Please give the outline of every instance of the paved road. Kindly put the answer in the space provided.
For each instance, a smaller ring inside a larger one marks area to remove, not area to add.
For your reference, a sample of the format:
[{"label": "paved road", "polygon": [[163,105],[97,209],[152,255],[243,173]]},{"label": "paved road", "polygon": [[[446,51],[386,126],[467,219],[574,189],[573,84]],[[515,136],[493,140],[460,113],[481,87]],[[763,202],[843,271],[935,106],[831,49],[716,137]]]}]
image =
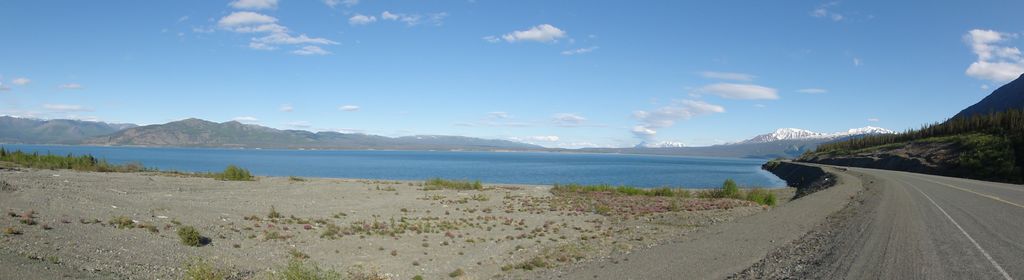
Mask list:
[{"label": "paved road", "polygon": [[844,240],[837,256],[816,275],[829,278],[858,279],[1024,279],[1024,186],[884,170],[849,168],[850,173],[857,174],[878,194],[873,196],[876,201],[859,213],[860,218],[851,220],[850,234],[843,235],[852,240]]}]

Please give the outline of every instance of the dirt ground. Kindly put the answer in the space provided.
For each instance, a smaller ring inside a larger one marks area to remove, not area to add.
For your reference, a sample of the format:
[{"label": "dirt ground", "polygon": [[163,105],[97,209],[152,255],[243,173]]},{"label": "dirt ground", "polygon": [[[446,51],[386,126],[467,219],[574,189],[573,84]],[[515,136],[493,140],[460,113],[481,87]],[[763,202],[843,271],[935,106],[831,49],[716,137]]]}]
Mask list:
[{"label": "dirt ground", "polygon": [[[508,279],[529,278],[539,270],[546,270],[623,254],[659,245],[706,226],[770,210],[747,202],[728,200],[703,208],[641,214],[617,212],[600,214],[575,202],[554,196],[548,186],[486,185],[486,190],[424,190],[422,182],[313,178],[262,177],[255,181],[234,182],[151,173],[99,173],[62,170],[0,169],[0,210],[5,212],[0,219],[0,278],[18,279],[67,277],[72,278],[180,279],[184,274],[184,263],[199,258],[230,273],[234,279],[271,279],[293,258],[341,272],[373,272],[391,279],[409,279],[420,274],[425,279]],[[184,246],[175,231],[186,226],[193,226],[206,238],[203,247]],[[781,198],[791,194],[793,190],[778,190]],[[698,199],[686,199],[694,205],[707,204]]]}]

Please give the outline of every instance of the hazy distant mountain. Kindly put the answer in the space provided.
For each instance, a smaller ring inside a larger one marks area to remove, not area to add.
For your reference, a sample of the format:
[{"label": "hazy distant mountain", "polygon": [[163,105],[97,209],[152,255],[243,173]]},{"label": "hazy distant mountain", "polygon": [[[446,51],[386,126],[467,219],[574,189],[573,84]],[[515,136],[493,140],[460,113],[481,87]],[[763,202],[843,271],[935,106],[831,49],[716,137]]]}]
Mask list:
[{"label": "hazy distant mountain", "polygon": [[719,157],[752,158],[768,158],[785,157],[790,158],[798,156],[808,150],[813,150],[818,144],[832,140],[825,139],[798,139],[796,140],[782,140],[760,143],[743,143],[697,147],[675,147],[653,148],[640,147],[628,148],[590,148],[578,150],[583,152],[604,153],[644,154],[667,155],[690,156]]},{"label": "hazy distant mountain", "polygon": [[815,132],[807,130],[795,128],[781,128],[771,133],[759,135],[747,140],[742,141],[736,144],[763,143],[785,140],[809,140],[818,139],[826,141],[856,136],[879,134],[890,134],[895,133],[894,131],[878,127],[868,126],[866,127],[850,129],[846,131],[833,133],[825,133]]},{"label": "hazy distant mountain", "polygon": [[650,143],[642,142],[638,144],[633,148],[675,148],[686,147],[682,142],[666,141],[662,141],[660,142]]},{"label": "hazy distant mountain", "polygon": [[1002,86],[975,104],[966,108],[953,117],[955,118],[969,116],[977,114],[986,114],[992,112],[999,112],[1014,108],[1024,110],[1024,74],[1023,74],[1015,80]]},{"label": "hazy distant mountain", "polygon": [[74,144],[90,138],[113,133],[126,128],[136,127],[134,124],[115,124],[100,122],[61,119],[43,120],[5,116],[0,116],[0,142],[9,143],[44,144]]},{"label": "hazy distant mountain", "polygon": [[330,132],[312,132],[300,130],[281,130],[250,124],[244,124],[234,121],[219,123],[194,118],[164,124],[143,126],[127,129],[108,135],[90,139],[85,143],[97,145],[169,146],[184,147],[224,147],[310,149],[393,149],[416,150],[540,150],[544,147],[517,142],[454,136],[411,136],[394,138],[374,135]]}]

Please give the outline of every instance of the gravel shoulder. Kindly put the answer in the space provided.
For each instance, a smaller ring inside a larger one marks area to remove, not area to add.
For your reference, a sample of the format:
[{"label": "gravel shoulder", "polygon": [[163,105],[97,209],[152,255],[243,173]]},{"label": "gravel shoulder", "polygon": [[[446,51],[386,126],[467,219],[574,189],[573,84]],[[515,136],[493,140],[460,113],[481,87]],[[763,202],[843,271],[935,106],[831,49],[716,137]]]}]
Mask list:
[{"label": "gravel shoulder", "polygon": [[[725,207],[636,215],[600,215],[588,209],[565,208],[565,201],[557,202],[546,186],[488,185],[484,191],[424,190],[420,182],[348,179],[260,177],[254,182],[234,182],[151,173],[99,173],[64,170],[0,169],[0,180],[6,185],[0,192],[0,227],[18,232],[0,234],[0,278],[147,279],[179,279],[184,273],[182,264],[197,257],[230,272],[233,279],[261,279],[280,271],[290,260],[298,257],[341,272],[374,272],[392,279],[408,279],[418,274],[428,279],[447,279],[453,271],[462,270],[466,279],[512,279],[535,278],[582,263],[613,259],[652,247],[672,246],[673,242],[707,227],[717,228],[732,221],[779,223],[773,220],[745,220],[741,217],[771,215],[799,201],[784,204],[772,210],[742,201],[720,201]],[[203,247],[183,246],[175,232],[183,226],[194,226],[210,242]],[[128,228],[118,228],[113,221],[121,216],[131,221]],[[523,266],[539,258],[547,261],[543,267]],[[779,189],[780,196],[792,195],[792,191]],[[693,199],[696,204],[707,206],[708,201]],[[270,218],[272,208],[282,217]],[[333,224],[339,232],[328,235]],[[22,222],[27,215],[32,223]]]},{"label": "gravel shoulder", "polygon": [[834,187],[814,193],[775,208],[765,213],[738,218],[732,222],[713,225],[686,235],[670,243],[635,252],[628,255],[583,264],[547,276],[547,278],[576,279],[722,279],[755,265],[771,253],[798,240],[820,224],[825,223],[830,215],[839,211],[852,202],[863,189],[861,179],[840,169],[830,168],[826,170],[837,175],[838,183]]}]

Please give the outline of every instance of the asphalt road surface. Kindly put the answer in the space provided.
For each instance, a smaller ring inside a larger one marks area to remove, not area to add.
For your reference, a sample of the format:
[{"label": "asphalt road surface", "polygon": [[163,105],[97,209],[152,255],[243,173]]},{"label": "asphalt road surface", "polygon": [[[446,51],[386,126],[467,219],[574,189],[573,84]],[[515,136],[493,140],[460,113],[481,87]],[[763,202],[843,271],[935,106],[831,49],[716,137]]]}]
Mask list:
[{"label": "asphalt road surface", "polygon": [[873,184],[876,202],[859,213],[860,218],[851,219],[850,234],[842,235],[849,239],[837,251],[839,255],[815,274],[819,277],[841,279],[1024,279],[1024,186],[894,171],[856,168],[849,168],[850,173],[860,174],[863,182]]}]

